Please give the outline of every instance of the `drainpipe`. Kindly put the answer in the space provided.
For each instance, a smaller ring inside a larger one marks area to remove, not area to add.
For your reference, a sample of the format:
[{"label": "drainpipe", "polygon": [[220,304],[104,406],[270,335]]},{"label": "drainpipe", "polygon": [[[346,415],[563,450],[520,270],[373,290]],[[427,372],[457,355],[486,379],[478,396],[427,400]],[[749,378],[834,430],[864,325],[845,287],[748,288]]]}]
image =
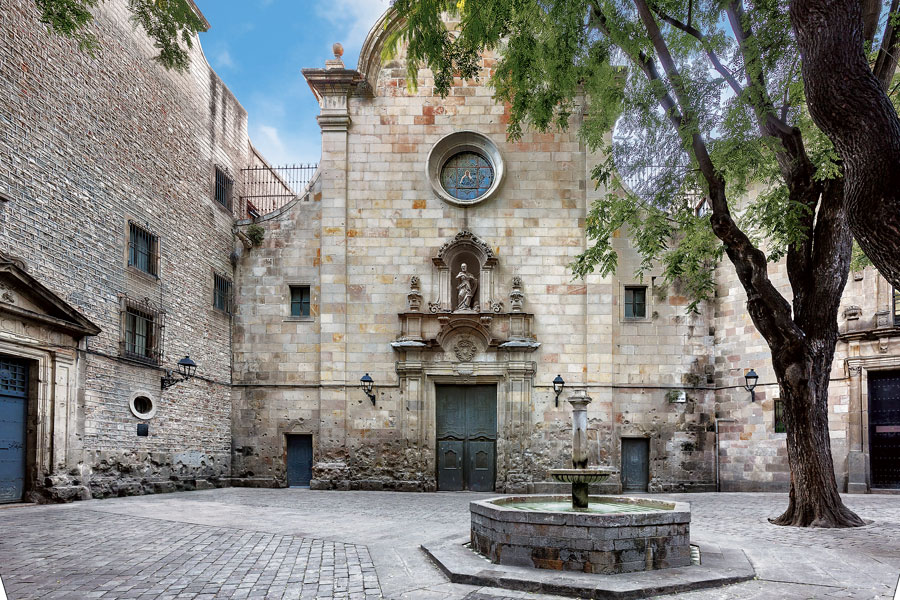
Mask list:
[{"label": "drainpipe", "polygon": [[715,475],[716,491],[719,493],[720,489],[719,444],[719,422],[736,422],[735,419],[717,419],[715,421]]}]

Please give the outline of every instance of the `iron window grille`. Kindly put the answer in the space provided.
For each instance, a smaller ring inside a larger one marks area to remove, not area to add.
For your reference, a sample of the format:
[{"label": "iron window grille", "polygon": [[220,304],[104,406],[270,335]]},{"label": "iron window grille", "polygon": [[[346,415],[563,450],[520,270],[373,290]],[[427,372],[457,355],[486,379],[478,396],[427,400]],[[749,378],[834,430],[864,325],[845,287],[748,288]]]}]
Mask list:
[{"label": "iron window grille", "polygon": [[900,289],[895,288],[893,291],[893,321],[894,327],[900,327]]},{"label": "iron window grille", "polygon": [[305,286],[290,286],[291,300],[291,316],[296,317],[309,317],[311,308],[311,287]]},{"label": "iron window grille", "polygon": [[232,282],[222,275],[214,272],[214,285],[213,304],[214,308],[225,312],[231,315],[232,309]]},{"label": "iron window grille", "polygon": [[774,399],[774,433],[786,433],[786,426],[784,414],[785,414],[785,401],[781,399]]},{"label": "iron window grille", "polygon": [[165,312],[152,305],[149,299],[139,300],[123,295],[120,297],[121,323],[120,355],[126,358],[150,364],[159,364],[161,360]]},{"label": "iron window grille", "polygon": [[140,270],[153,276],[158,276],[159,248],[158,237],[130,220],[129,223],[129,244],[128,265]]},{"label": "iron window grille", "polygon": [[224,207],[230,211],[232,210],[233,180],[224,169],[217,166],[215,169],[215,200]]},{"label": "iron window grille", "polygon": [[626,287],[624,291],[624,317],[627,319],[637,319],[646,318],[647,313],[646,308],[646,287]]}]

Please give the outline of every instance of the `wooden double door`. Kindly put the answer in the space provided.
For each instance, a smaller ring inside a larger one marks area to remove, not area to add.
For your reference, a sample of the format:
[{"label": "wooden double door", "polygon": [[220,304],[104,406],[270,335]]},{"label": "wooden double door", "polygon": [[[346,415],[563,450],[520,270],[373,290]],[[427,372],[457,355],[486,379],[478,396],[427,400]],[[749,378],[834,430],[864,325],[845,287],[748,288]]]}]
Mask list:
[{"label": "wooden double door", "polygon": [[496,476],[497,404],[497,389],[495,385],[456,386],[451,385],[437,385],[436,391],[437,486],[440,491],[493,491]]}]

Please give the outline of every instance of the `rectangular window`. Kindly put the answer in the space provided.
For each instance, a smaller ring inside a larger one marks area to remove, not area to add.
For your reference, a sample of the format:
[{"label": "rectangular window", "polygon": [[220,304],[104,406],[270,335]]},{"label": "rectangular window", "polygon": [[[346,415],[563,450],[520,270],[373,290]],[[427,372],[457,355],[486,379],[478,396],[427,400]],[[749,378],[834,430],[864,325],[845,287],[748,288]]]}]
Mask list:
[{"label": "rectangular window", "polygon": [[900,289],[893,289],[893,322],[895,327],[900,327]]},{"label": "rectangular window", "polygon": [[233,179],[222,169],[216,166],[215,171],[215,200],[224,207],[230,211],[232,206]]},{"label": "rectangular window", "polygon": [[121,322],[122,330],[120,342],[121,355],[127,358],[158,365],[162,351],[163,312],[152,306],[147,300],[139,302],[124,295],[121,299]]},{"label": "rectangular window", "polygon": [[214,308],[224,311],[231,314],[231,296],[232,282],[222,275],[214,273],[214,291],[213,304]]},{"label": "rectangular window", "polygon": [[128,265],[154,276],[158,276],[158,237],[137,225],[133,222],[129,222],[129,252]]},{"label": "rectangular window", "polygon": [[626,319],[635,319],[646,318],[646,287],[626,287],[624,294],[624,315]]},{"label": "rectangular window", "polygon": [[784,400],[775,398],[774,403],[774,432],[779,433],[786,433],[786,426],[784,418],[785,406]]},{"label": "rectangular window", "polygon": [[291,302],[291,316],[296,317],[310,317],[310,305],[311,290],[310,286],[290,286]]}]

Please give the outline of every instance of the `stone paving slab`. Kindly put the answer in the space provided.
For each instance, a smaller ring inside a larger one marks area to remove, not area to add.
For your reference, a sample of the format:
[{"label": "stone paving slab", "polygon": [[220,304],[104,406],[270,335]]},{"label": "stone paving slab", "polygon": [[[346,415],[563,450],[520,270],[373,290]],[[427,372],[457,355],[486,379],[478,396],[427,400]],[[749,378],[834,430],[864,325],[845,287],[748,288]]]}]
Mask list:
[{"label": "stone paving slab", "polygon": [[468,539],[455,537],[423,545],[423,549],[439,566],[452,582],[597,600],[627,600],[645,598],[656,595],[722,586],[749,580],[755,577],[754,569],[742,551],[716,547],[700,548],[702,565],[664,569],[647,572],[610,575],[596,575],[493,564],[467,547]]},{"label": "stone paving slab", "polygon": [[36,515],[33,509],[1,512],[0,571],[10,600],[101,598],[105,599],[230,598],[313,598],[373,600],[382,596],[375,569],[365,546],[222,527],[202,526],[148,518],[138,519],[89,510],[42,510]]},{"label": "stone paving slab", "polygon": [[[366,598],[380,595],[391,600],[558,600],[557,596],[450,582],[419,547],[448,537],[465,537],[470,519],[468,508],[472,500],[496,497],[496,494],[309,491],[300,489],[224,489],[80,502],[66,505],[0,508],[0,573],[10,593],[9,565],[15,564],[21,586],[9,599],[21,600],[23,597],[99,598],[125,597],[133,589],[145,591],[148,597],[225,598],[245,593],[243,597],[266,597],[265,585],[277,587],[284,577],[266,582],[274,574],[289,573],[284,598]],[[692,510],[691,540],[712,549],[742,549],[755,569],[759,579],[706,590],[698,590],[660,597],[667,600],[807,600],[817,598],[892,599],[900,572],[900,496],[843,495],[845,503],[873,525],[851,530],[812,530],[777,527],[767,522],[787,506],[787,494],[662,494],[649,497],[689,502]],[[333,548],[335,563],[347,561],[348,569],[309,566],[309,559],[295,548],[307,542],[321,545],[323,556]],[[358,586],[344,588],[337,582],[348,581],[358,573],[349,566],[358,562],[364,579],[361,593]],[[181,591],[173,596],[152,596],[160,587],[173,580]],[[223,548],[221,573],[202,558]],[[137,582],[130,588],[110,595],[110,591]],[[21,543],[32,559],[25,558],[19,549]],[[213,587],[233,569],[216,592]],[[23,595],[38,588],[40,596]],[[127,571],[121,561],[132,561]]]}]

